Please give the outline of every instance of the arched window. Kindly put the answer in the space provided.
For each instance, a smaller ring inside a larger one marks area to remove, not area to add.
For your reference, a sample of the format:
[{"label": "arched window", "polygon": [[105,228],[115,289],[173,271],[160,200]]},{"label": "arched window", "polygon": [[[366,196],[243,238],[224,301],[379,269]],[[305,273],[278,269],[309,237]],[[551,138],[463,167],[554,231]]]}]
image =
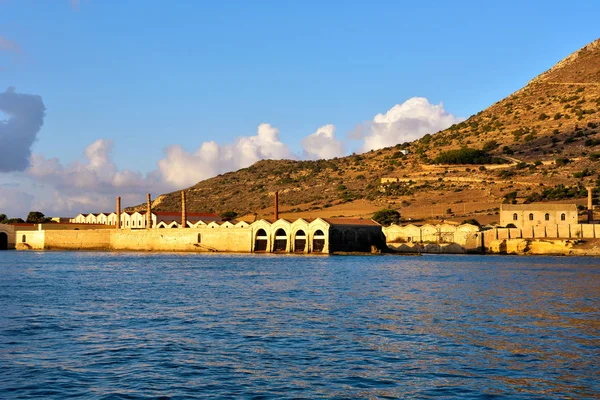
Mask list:
[{"label": "arched window", "polygon": [[201,234],[199,233],[198,235],[197,242],[200,243],[201,243]]},{"label": "arched window", "polygon": [[22,235],[22,243],[26,243],[26,235]]},{"label": "arched window", "polygon": [[548,221],[550,220],[550,216],[547,212],[545,215],[545,220]]},{"label": "arched window", "polygon": [[277,252],[278,251],[286,251],[287,247],[287,233],[282,229],[278,229],[275,234],[275,238],[274,247],[273,251]]},{"label": "arched window", "polygon": [[322,230],[318,230],[314,233],[313,238],[313,247],[312,251],[315,252],[323,252],[324,247],[325,243],[325,236]]},{"label": "arched window", "polygon": [[267,249],[268,239],[266,231],[263,229],[259,229],[256,234],[255,244],[254,251],[266,251]]},{"label": "arched window", "polygon": [[518,216],[517,213],[514,213],[513,216],[513,220],[516,221],[518,220]]},{"label": "arched window", "polygon": [[565,221],[566,219],[566,215],[567,214],[563,213],[561,215],[561,221]]},{"label": "arched window", "polygon": [[529,220],[532,221],[534,220],[534,216],[533,213],[530,213],[529,216]]},{"label": "arched window", "polygon": [[297,252],[304,252],[304,251],[306,247],[306,233],[302,230],[298,230],[295,235],[294,246],[294,251]]}]

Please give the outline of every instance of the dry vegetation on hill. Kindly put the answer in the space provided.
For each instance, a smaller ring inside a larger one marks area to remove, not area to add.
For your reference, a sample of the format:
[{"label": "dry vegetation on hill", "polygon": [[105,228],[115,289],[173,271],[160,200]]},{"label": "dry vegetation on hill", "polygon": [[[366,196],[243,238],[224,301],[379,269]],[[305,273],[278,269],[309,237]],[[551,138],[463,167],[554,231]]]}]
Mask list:
[{"label": "dry vegetation on hill", "polygon": [[[250,167],[202,181],[187,189],[189,211],[221,211],[234,210],[251,218],[269,215],[274,191],[280,191],[280,208],[283,217],[330,216],[370,216],[377,208],[390,207],[399,210],[404,219],[477,219],[483,223],[497,221],[497,210],[501,201],[574,201],[584,204],[585,185],[600,186],[600,39],[571,55],[515,93],[464,121],[436,134],[426,136],[417,141],[362,154],[328,160],[311,161],[267,160],[258,162]],[[179,193],[160,195],[154,203],[157,210],[179,210]],[[382,177],[396,177],[402,181],[381,185]],[[439,164],[465,161],[470,164]],[[401,153],[403,149],[409,150],[408,156]]]}]

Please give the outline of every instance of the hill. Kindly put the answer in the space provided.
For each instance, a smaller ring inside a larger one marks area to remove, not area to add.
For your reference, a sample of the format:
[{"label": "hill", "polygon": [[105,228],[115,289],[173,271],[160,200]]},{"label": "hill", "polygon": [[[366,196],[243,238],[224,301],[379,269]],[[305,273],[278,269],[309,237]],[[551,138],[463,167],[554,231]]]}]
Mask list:
[{"label": "hill", "polygon": [[[280,207],[282,216],[290,218],[312,216],[369,216],[377,209],[388,207],[400,210],[404,218],[419,220],[453,219],[459,221],[475,217],[481,222],[495,221],[500,201],[576,201],[583,205],[586,185],[597,186],[600,158],[600,38],[569,56],[528,83],[525,87],[464,121],[436,134],[427,135],[416,141],[348,157],[317,161],[263,160],[247,168],[202,181],[187,189],[188,209],[197,212],[234,210],[250,219],[270,215],[273,191],[280,191]],[[179,210],[180,195],[176,192],[159,196],[153,203],[157,210]]]}]

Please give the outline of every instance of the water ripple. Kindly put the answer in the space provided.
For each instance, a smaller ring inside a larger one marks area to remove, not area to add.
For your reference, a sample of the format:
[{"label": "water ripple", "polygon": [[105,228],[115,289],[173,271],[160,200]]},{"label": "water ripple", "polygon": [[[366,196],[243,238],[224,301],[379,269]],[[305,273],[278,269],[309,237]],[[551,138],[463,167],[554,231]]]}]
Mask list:
[{"label": "water ripple", "polygon": [[445,256],[403,257],[333,257],[122,253],[2,252],[0,262],[0,398],[180,399],[206,397],[271,399],[276,398],[457,398],[589,398],[600,397],[600,312],[600,260],[587,258]]}]

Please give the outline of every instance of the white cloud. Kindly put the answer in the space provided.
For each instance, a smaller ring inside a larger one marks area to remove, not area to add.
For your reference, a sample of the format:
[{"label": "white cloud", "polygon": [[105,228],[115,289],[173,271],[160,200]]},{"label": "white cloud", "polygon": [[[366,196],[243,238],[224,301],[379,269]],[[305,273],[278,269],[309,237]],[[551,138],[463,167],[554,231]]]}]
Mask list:
[{"label": "white cloud", "polygon": [[171,186],[160,181],[155,172],[145,175],[138,172],[126,170],[119,170],[111,158],[111,153],[113,145],[111,141],[100,139],[88,146],[84,152],[84,161],[77,161],[65,166],[56,158],[47,159],[43,154],[33,154],[31,158],[31,165],[25,172],[26,176],[32,179],[44,191],[45,195],[40,197],[37,195],[33,205],[44,212],[73,215],[83,211],[107,211],[113,208],[115,196],[122,196],[124,204],[133,204],[142,202],[144,193],[160,193],[170,190]]},{"label": "white cloud", "polygon": [[178,145],[168,147],[165,151],[166,157],[158,161],[159,172],[164,181],[177,187],[185,187],[196,183],[201,180],[226,172],[247,167],[262,159],[293,159],[297,158],[288,147],[279,138],[279,131],[269,124],[264,123],[258,126],[257,135],[237,138],[233,144],[219,145],[215,141],[205,142],[193,153],[188,152]]},{"label": "white cloud", "polygon": [[395,145],[399,143],[412,141],[420,138],[429,133],[435,133],[463,120],[449,113],[443,108],[443,104],[433,105],[424,97],[414,97],[407,100],[402,104],[397,104],[384,114],[377,114],[375,118],[355,133],[354,138],[360,138],[364,140],[362,151],[367,151]]},{"label": "white cloud", "polygon": [[312,159],[329,159],[343,156],[346,152],[345,145],[335,137],[335,126],[331,124],[327,124],[317,129],[317,131],[311,134],[302,140],[302,145],[304,152],[305,158]]},{"label": "white cloud", "polygon": [[0,214],[6,214],[9,218],[16,217],[21,217],[26,216],[29,211],[32,210],[32,205],[34,198],[34,196],[24,191],[18,186],[8,186],[0,185]]}]

